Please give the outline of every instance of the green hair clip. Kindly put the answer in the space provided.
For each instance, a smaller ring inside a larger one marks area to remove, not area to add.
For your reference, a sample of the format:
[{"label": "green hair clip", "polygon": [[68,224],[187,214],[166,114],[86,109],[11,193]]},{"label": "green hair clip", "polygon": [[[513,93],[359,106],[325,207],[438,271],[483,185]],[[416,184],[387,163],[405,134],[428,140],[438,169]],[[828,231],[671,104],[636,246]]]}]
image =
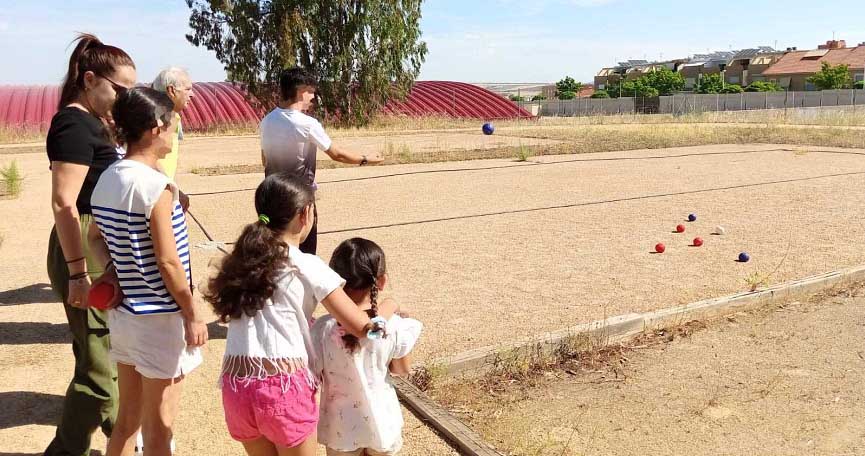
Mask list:
[{"label": "green hair clip", "polygon": [[258,220],[262,222],[266,225],[267,225],[270,223],[270,219],[267,215],[261,214],[260,214],[258,218]]}]

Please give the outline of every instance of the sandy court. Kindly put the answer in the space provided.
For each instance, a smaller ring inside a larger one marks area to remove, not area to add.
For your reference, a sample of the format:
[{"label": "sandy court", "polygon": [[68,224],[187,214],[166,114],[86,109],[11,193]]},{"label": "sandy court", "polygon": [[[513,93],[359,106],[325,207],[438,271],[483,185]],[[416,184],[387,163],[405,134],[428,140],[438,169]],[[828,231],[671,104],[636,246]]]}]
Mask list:
[{"label": "sandy court", "polygon": [[[769,273],[781,262],[772,283],[863,263],[859,240],[864,236],[862,181],[865,174],[865,155],[793,151],[783,146],[722,146],[533,158],[538,164],[500,160],[320,170],[321,232],[348,230],[320,236],[320,252],[325,259],[341,239],[361,235],[381,243],[388,255],[392,287],[388,292],[427,327],[416,355],[421,362],[475,348],[513,340],[611,315],[662,308],[743,290],[745,277],[755,272]],[[52,221],[48,207],[50,178],[44,154],[5,155],[19,159],[25,178],[24,192],[17,200],[0,200],[0,234],[5,235],[0,266],[0,364],[6,373],[0,377],[0,395],[16,405],[0,413],[0,450],[30,454],[40,451],[53,433],[52,422],[72,366],[63,311],[46,285],[45,252]],[[214,340],[207,346],[205,365],[190,378],[177,428],[183,454],[234,454],[238,450],[225,433],[215,381],[224,344],[224,331],[213,325]],[[251,191],[192,196],[192,210],[217,241],[232,241],[243,224],[255,220]],[[203,177],[184,173],[178,181],[190,194],[254,188],[261,175]],[[407,420],[407,454],[446,454],[446,447],[427,429],[411,419]],[[191,221],[196,282],[202,281],[209,260],[219,253],[205,244],[205,235]],[[670,232],[691,211],[701,216],[682,236]],[[745,265],[733,261],[740,250],[749,250],[754,260]],[[669,249],[663,256],[648,253],[655,242],[665,242]],[[729,234],[720,238],[709,234],[717,224],[724,224]],[[696,234],[707,240],[701,249],[686,246]],[[233,156],[228,146],[218,155]]]},{"label": "sandy court", "polygon": [[575,375],[556,370],[532,387],[510,389],[453,406],[469,416],[473,426],[500,450],[516,455],[633,455],[660,454],[705,456],[730,455],[851,456],[865,454],[865,345],[862,341],[862,331],[865,326],[865,300],[859,291],[856,297],[828,297],[815,301],[797,302],[767,313],[743,314],[710,324],[709,328],[670,343],[624,353],[628,360],[617,377],[607,368]]},{"label": "sandy court", "polygon": [[[865,157],[851,154],[796,153],[779,147],[741,147],[736,146],[546,158],[564,164],[512,166],[508,161],[487,161],[489,169],[444,173],[418,174],[337,183],[349,170],[326,170],[320,174],[321,231],[346,231],[320,235],[320,253],[325,259],[340,240],[353,236],[369,237],[381,243],[389,256],[394,296],[423,321],[448,322],[428,327],[427,338],[420,348],[421,360],[528,336],[608,316],[667,307],[744,290],[747,275],[776,273],[769,278],[773,283],[859,264],[864,256],[855,240],[865,234],[861,220],[864,198],[860,190],[863,175],[824,176],[865,171]],[[244,222],[255,219],[251,191],[194,197],[195,212],[218,241],[232,241]],[[701,217],[681,235],[670,232],[692,211]],[[697,156],[636,160],[598,161],[607,158],[693,154]],[[476,217],[476,215],[573,204],[577,206]],[[664,242],[669,249],[662,256],[649,253],[656,242]],[[746,265],[733,261],[745,249],[754,259]],[[694,236],[702,236],[707,244],[701,248],[687,247]],[[717,224],[725,225],[727,236],[711,236]],[[485,324],[493,307],[497,315],[496,325]],[[258,176],[246,182],[234,181],[238,188],[256,183]],[[391,224],[405,225],[372,229],[362,228]],[[369,168],[364,173],[391,171]],[[793,179],[811,179],[782,183],[770,183]],[[710,155],[721,150],[735,153]]]}]

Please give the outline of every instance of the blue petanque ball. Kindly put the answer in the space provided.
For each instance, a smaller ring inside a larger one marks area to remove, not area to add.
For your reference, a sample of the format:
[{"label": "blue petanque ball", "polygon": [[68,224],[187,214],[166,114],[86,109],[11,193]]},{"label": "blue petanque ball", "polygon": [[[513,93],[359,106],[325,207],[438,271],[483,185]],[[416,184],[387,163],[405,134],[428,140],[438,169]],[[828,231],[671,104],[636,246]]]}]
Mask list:
[{"label": "blue petanque ball", "polygon": [[491,135],[495,132],[495,127],[490,123],[487,123],[483,124],[482,130],[485,135]]},{"label": "blue petanque ball", "polygon": [[749,254],[745,252],[741,252],[738,257],[739,261],[744,263],[749,261],[750,260],[750,256]]},{"label": "blue petanque ball", "polygon": [[689,213],[688,220],[691,222],[693,222],[697,220],[697,218],[696,214],[692,213],[690,215]]}]

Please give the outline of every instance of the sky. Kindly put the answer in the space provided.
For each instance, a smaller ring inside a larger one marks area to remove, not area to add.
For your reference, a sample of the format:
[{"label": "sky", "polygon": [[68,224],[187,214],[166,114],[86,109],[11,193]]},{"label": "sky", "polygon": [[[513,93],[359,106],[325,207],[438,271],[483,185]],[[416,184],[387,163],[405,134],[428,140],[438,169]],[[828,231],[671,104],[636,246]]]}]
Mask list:
[{"label": "sky", "polygon": [[[766,46],[812,48],[834,36],[852,45],[865,41],[865,6],[853,0],[763,2],[732,0],[720,2],[620,0],[426,0],[423,5],[422,33],[430,49],[418,79],[472,82],[507,82],[530,83],[553,82],[567,76],[589,83],[599,69],[625,59],[672,59],[710,51]],[[188,68],[195,81],[224,81],[225,71],[212,52],[187,43],[189,9],[184,0],[113,1],[103,0],[0,0],[0,54],[3,58],[0,84],[55,84],[61,80],[71,48],[69,44],[79,30],[94,33],[104,42],[124,48],[135,60],[141,82],[151,80],[159,70],[171,64]]]}]

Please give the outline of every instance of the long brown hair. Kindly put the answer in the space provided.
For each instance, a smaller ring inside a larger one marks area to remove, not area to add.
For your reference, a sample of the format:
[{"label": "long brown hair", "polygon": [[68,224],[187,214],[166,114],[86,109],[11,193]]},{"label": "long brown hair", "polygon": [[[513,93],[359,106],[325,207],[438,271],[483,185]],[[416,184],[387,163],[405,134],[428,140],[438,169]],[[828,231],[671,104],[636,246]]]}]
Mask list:
[{"label": "long brown hair", "polygon": [[210,303],[222,322],[240,318],[244,315],[251,316],[263,308],[267,300],[273,296],[281,273],[288,264],[289,245],[280,237],[295,216],[314,202],[314,192],[304,181],[286,174],[279,173],[268,176],[258,187],[255,194],[255,207],[260,220],[246,226],[237,240],[233,250],[223,261],[219,273],[210,279],[204,298]]},{"label": "long brown hair", "polygon": [[[352,238],[342,242],[333,252],[329,266],[346,281],[344,289],[353,290],[370,290],[371,308],[365,312],[371,319],[378,316],[378,298],[379,290],[377,284],[378,278],[386,273],[386,264],[385,255],[381,247],[374,242],[363,238]],[[345,334],[342,338],[344,345],[349,352],[355,352],[359,346],[359,340],[355,335]]]},{"label": "long brown hair", "polygon": [[81,33],[73,42],[78,41],[70,57],[68,68],[62,87],[58,110],[73,102],[84,88],[84,74],[89,71],[102,76],[111,76],[119,66],[130,66],[135,68],[134,62],[128,54],[120,48],[104,44],[95,36],[91,34]]}]

